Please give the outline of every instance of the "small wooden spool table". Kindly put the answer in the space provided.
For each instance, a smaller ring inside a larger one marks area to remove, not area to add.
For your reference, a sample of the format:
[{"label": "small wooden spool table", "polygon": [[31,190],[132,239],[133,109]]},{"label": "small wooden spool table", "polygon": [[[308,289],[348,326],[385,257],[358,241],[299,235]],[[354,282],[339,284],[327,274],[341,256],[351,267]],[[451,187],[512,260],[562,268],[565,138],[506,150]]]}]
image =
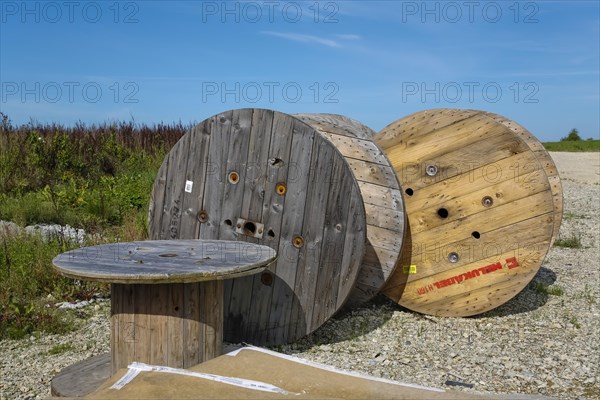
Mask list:
[{"label": "small wooden spool table", "polygon": [[73,278],[111,283],[111,339],[112,373],[134,361],[180,368],[187,368],[215,357],[221,354],[223,329],[223,280],[254,274],[263,271],[276,257],[276,252],[269,247],[245,242],[210,240],[154,240],[101,245],[77,249],[59,255],[53,261],[55,268],[63,275]]}]

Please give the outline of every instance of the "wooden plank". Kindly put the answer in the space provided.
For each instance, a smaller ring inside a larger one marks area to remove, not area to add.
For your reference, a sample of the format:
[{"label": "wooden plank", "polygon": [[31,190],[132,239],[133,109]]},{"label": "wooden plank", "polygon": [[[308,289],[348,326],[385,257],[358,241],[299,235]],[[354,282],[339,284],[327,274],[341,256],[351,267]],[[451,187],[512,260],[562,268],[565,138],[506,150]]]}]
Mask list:
[{"label": "wooden plank", "polygon": [[310,165],[312,155],[315,132],[311,127],[294,119],[292,133],[292,150],[290,154],[285,209],[282,216],[281,229],[279,233],[278,252],[279,256],[277,262],[276,271],[277,275],[273,282],[273,290],[271,298],[271,313],[268,324],[267,343],[282,343],[295,336],[289,336],[291,321],[291,314],[292,306],[297,300],[294,290],[296,283],[296,267],[299,261],[300,250],[292,244],[295,237],[303,232],[303,218],[298,217],[304,214],[309,178],[309,174],[306,166]]},{"label": "wooden plank", "polygon": [[389,208],[387,206],[383,206],[367,203],[363,204],[366,212],[367,224],[373,226],[390,230],[397,232],[403,232],[405,225],[405,215],[403,211]]},{"label": "wooden plank", "polygon": [[382,207],[388,207],[392,209],[398,209],[402,204],[403,200],[400,191],[395,189],[373,184],[371,183],[358,181],[358,182],[364,202],[370,204]]},{"label": "wooden plank", "polygon": [[399,189],[399,187],[395,172],[391,166],[378,164],[372,162],[348,158],[347,160],[353,172],[356,179],[363,182],[366,182],[384,186],[394,189]]},{"label": "wooden plank", "polygon": [[332,114],[321,114],[295,114],[294,116],[310,125],[317,130],[346,136],[350,138],[355,138],[371,140],[376,133],[372,129],[356,120],[342,115]]},{"label": "wooden plank", "polygon": [[167,365],[178,368],[184,368],[184,348],[185,344],[184,340],[184,322],[185,318],[184,309],[184,283],[169,284],[169,295],[167,306]]},{"label": "wooden plank", "polygon": [[201,362],[204,358],[204,348],[200,346],[200,338],[204,338],[204,330],[201,322],[200,289],[199,287],[200,283],[185,283],[183,288],[184,292],[184,316],[182,330],[182,335],[184,344],[183,353],[183,360],[184,368],[189,368]]},{"label": "wooden plank", "polygon": [[[208,168],[205,175],[205,189],[202,209],[207,212],[207,221],[200,226],[200,239],[219,239],[222,221],[222,205],[225,188],[228,182],[224,166],[227,165],[229,142],[232,127],[233,111],[228,111],[211,118],[211,137],[208,155]],[[202,180],[199,176],[196,180]]]},{"label": "wooden plank", "polygon": [[[133,285],[134,287],[134,316],[135,340],[134,342],[135,356],[134,360],[142,362],[146,359],[149,363],[151,359],[151,349],[149,343],[151,339],[150,322],[150,313],[152,308],[150,300],[151,292],[150,290],[152,285],[146,284]],[[125,365],[120,365],[121,368],[126,367],[127,363],[122,363]]]},{"label": "wooden plank", "polygon": [[304,212],[300,217],[304,218],[303,227],[303,234],[304,244],[300,250],[299,262],[296,271],[296,277],[294,291],[297,296],[292,306],[290,322],[290,336],[301,337],[312,331],[312,323],[313,307],[317,282],[320,256],[321,257],[325,219],[325,213],[314,213],[313,210],[324,210],[327,204],[329,189],[332,181],[341,177],[332,177],[333,148],[323,145],[323,139],[316,135],[313,144],[312,157],[309,169],[309,184]]},{"label": "wooden plank", "polygon": [[[205,121],[193,128],[189,134],[189,148],[187,161],[185,185],[182,206],[183,213],[181,217],[181,224],[178,239],[195,239],[199,238],[200,223],[198,219],[198,214],[202,209],[204,194],[204,185],[206,181],[205,177],[209,169],[209,165],[207,161],[210,142],[210,121]],[[188,181],[192,185],[189,189]]]},{"label": "wooden plank", "polygon": [[[277,192],[278,183],[284,183],[287,187],[290,157],[293,133],[294,120],[281,113],[275,113],[273,121],[267,164],[265,192],[264,194],[262,218],[265,228],[263,239],[258,242],[276,249],[279,247],[279,242],[280,236],[283,213],[285,206],[286,195]],[[252,298],[257,300],[251,302],[249,312],[260,328],[248,330],[247,336],[254,341],[261,343],[267,342],[269,329],[268,329],[272,306],[271,301],[273,297],[273,278],[277,273],[277,263],[272,263],[268,271],[253,276]],[[264,274],[268,274],[268,278],[265,280]]]},{"label": "wooden plank", "polygon": [[131,285],[119,284],[111,284],[111,339],[112,371],[114,372],[126,365],[128,360],[135,359],[135,342],[137,339],[136,335],[135,314],[135,302],[134,289]]},{"label": "wooden plank", "polygon": [[166,214],[168,219],[168,211],[165,205],[165,192],[166,184],[169,174],[169,163],[170,155],[167,154],[157,174],[157,176],[153,185],[149,207],[148,218],[148,222],[149,238],[155,240],[160,239],[162,222]]},{"label": "wooden plank", "polygon": [[[237,235],[235,234],[234,225],[239,217],[243,217],[242,207],[242,203],[245,190],[245,185],[248,178],[248,174],[253,175],[255,166],[249,163],[247,158],[251,135],[251,126],[253,111],[252,109],[243,109],[232,111],[232,126],[226,163],[224,192],[221,206],[222,214],[221,228],[219,234],[219,239],[228,240],[237,240]],[[236,173],[239,177],[237,183],[233,184],[229,182],[228,177],[230,173]]]},{"label": "wooden plank", "polygon": [[148,296],[145,300],[148,304],[148,323],[147,328],[149,332],[149,341],[145,343],[149,348],[149,358],[150,364],[159,365],[168,365],[169,344],[168,329],[168,305],[170,294],[170,284],[147,285],[146,292]]},{"label": "wooden plank", "polygon": [[342,154],[345,158],[351,158],[359,160],[374,162],[383,165],[388,165],[388,162],[386,158],[382,153],[380,149],[372,140],[356,139],[349,141],[347,136],[332,134],[325,132],[321,132]]},{"label": "wooden plank", "polygon": [[[269,149],[273,127],[274,113],[269,110],[253,110],[247,152],[239,155],[239,160],[247,162],[248,170],[245,177],[244,188],[240,201],[236,205],[240,212],[240,216],[248,220],[256,222],[262,221],[263,203],[266,183],[266,176],[269,154]],[[250,341],[255,342],[257,325],[253,325],[256,315],[250,313],[250,309],[253,304],[259,302],[260,306],[264,306],[264,299],[258,295],[253,296],[255,277],[248,278],[231,281],[231,295],[229,303],[226,303],[226,313],[236,321],[236,326],[231,330],[238,331]],[[238,239],[241,240],[257,243],[257,239],[244,236]]]},{"label": "wooden plank", "polygon": [[385,132],[385,135],[377,134],[376,142],[382,148],[386,149],[399,144],[409,145],[413,139],[415,134],[418,137],[449,126],[462,123],[465,120],[481,113],[481,111],[473,110],[447,109],[433,109],[426,112],[417,112],[395,121],[383,128],[380,132]]},{"label": "wooden plank", "polygon": [[189,143],[189,135],[184,135],[177,143],[169,154],[168,167],[169,176],[166,180],[163,207],[168,211],[162,216],[159,239],[166,239],[179,237],[180,222],[182,214],[182,207],[186,173]]},{"label": "wooden plank", "polygon": [[311,326],[321,326],[338,308],[338,302],[339,284],[343,258],[345,245],[346,234],[351,232],[354,226],[345,229],[341,227],[348,227],[347,223],[349,218],[350,208],[352,196],[348,196],[352,191],[352,177],[344,174],[345,161],[341,158],[336,158],[333,163],[331,176],[338,178],[331,181],[325,181],[330,187],[326,204],[319,261],[315,264],[319,266],[316,272],[315,291],[313,297]]},{"label": "wooden plank", "polygon": [[111,353],[104,353],[92,357],[74,364],[60,371],[57,375],[52,378],[51,385],[51,396],[60,397],[76,398],[83,397],[93,392],[112,376],[111,363]]},{"label": "wooden plank", "polygon": [[223,336],[223,305],[221,300],[223,297],[223,281],[213,281],[211,282],[204,282],[200,284],[201,306],[202,309],[200,314],[203,318],[200,322],[204,325],[203,356],[202,361],[206,361],[221,355]]},{"label": "wooden plank", "polygon": [[[365,235],[365,220],[363,219],[364,207],[362,199],[358,195],[354,195],[349,198],[350,206],[346,224],[347,228],[346,233],[344,247],[342,262],[340,270],[336,308],[339,309],[346,304],[351,303],[355,306],[372,298],[377,293],[372,293],[371,296],[364,296],[364,293],[360,294],[356,293],[361,290],[361,286],[356,284],[362,273],[364,255],[368,247]],[[379,289],[390,275],[384,272],[383,278],[380,282]],[[328,309],[333,310],[330,304]],[[385,267],[381,268],[386,271]]]}]

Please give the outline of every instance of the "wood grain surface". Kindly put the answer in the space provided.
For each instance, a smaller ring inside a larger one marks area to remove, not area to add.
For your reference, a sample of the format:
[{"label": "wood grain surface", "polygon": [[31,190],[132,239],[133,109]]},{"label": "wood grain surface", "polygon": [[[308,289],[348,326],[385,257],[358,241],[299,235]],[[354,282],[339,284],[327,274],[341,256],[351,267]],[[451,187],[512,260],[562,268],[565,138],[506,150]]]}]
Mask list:
[{"label": "wood grain surface", "polygon": [[357,121],[344,116],[331,114],[298,114],[294,115],[313,127],[340,150],[358,182],[366,212],[367,224],[367,241],[366,252],[356,284],[346,304],[350,308],[358,306],[374,297],[381,289],[393,273],[399,260],[403,240],[406,221],[402,197],[398,180],[391,164],[383,152],[373,141],[374,131]]},{"label": "wood grain surface", "polygon": [[149,231],[152,239],[224,239],[266,245],[277,251],[278,258],[264,273],[224,282],[224,340],[264,345],[292,342],[313,331],[326,321],[344,304],[356,282],[366,246],[366,218],[359,185],[343,155],[330,141],[312,127],[298,118],[286,114],[264,109],[241,109],[221,113],[205,120],[187,134],[174,146],[161,167],[154,185],[149,213]]},{"label": "wood grain surface", "polygon": [[549,157],[535,138],[521,127],[502,117],[477,110],[435,109],[415,113],[390,124],[375,136],[375,141],[383,148],[393,165],[403,190],[408,225],[399,267],[385,286],[383,293],[403,306],[422,313],[443,316],[465,316],[478,314],[503,304],[524,288],[538,271],[558,229],[562,212],[562,196],[555,168],[548,161]]},{"label": "wood grain surface", "polygon": [[53,259],[54,268],[61,274],[72,278],[113,283],[147,283],[152,284],[182,282],[192,282],[229,279],[258,273],[276,258],[276,252],[269,247],[250,243],[243,243],[235,241],[203,240],[151,240],[109,244],[76,249],[59,255]]}]

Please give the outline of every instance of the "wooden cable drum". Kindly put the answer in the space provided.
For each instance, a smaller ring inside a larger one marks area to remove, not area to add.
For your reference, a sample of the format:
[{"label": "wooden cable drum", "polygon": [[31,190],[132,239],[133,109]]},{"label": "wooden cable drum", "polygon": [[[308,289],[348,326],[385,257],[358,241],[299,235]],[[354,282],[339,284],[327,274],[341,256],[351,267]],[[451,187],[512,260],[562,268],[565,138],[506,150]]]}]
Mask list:
[{"label": "wooden cable drum", "polygon": [[414,113],[383,128],[374,138],[393,164],[403,191],[408,224],[399,267],[382,290],[386,295],[406,308],[422,313],[441,316],[470,316],[495,308],[512,298],[528,284],[539,269],[558,231],[562,214],[562,194],[555,166],[539,142],[521,126],[500,116],[476,110],[436,109]]},{"label": "wooden cable drum", "polygon": [[[349,161],[326,136],[301,118],[270,110],[256,109],[240,109],[222,113],[207,119],[185,134],[165,158],[154,184],[149,212],[149,230],[151,239],[217,239],[249,241],[270,246],[278,252],[278,258],[266,272],[254,277],[240,278],[225,282],[224,314],[224,339],[231,342],[247,342],[260,345],[290,343],[315,330],[332,316],[347,300],[357,281],[367,246],[367,219],[361,193],[361,182],[356,179]],[[401,236],[396,235],[391,241],[399,242]]]},{"label": "wooden cable drum", "polygon": [[356,307],[371,299],[379,292],[394,271],[400,255],[406,221],[401,191],[396,175],[391,164],[383,152],[373,141],[374,131],[360,122],[344,116],[331,114],[299,114],[294,115],[310,125],[332,142],[343,155],[350,166],[359,185],[366,211],[367,227],[367,240],[366,251],[356,285],[345,305],[349,308]]}]

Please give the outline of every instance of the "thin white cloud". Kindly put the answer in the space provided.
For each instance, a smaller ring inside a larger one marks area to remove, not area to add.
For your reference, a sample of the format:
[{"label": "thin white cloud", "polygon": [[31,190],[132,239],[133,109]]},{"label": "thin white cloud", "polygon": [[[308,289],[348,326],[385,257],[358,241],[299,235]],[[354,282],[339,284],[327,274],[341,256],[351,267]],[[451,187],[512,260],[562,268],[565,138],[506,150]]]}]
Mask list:
[{"label": "thin white cloud", "polygon": [[315,43],[329,47],[336,48],[342,47],[343,46],[339,43],[337,41],[312,35],[301,34],[280,32],[270,31],[262,31],[259,33],[279,37],[285,39],[303,43]]},{"label": "thin white cloud", "polygon": [[336,34],[335,37],[336,37],[343,40],[359,40],[362,38],[358,35],[354,34]]}]

